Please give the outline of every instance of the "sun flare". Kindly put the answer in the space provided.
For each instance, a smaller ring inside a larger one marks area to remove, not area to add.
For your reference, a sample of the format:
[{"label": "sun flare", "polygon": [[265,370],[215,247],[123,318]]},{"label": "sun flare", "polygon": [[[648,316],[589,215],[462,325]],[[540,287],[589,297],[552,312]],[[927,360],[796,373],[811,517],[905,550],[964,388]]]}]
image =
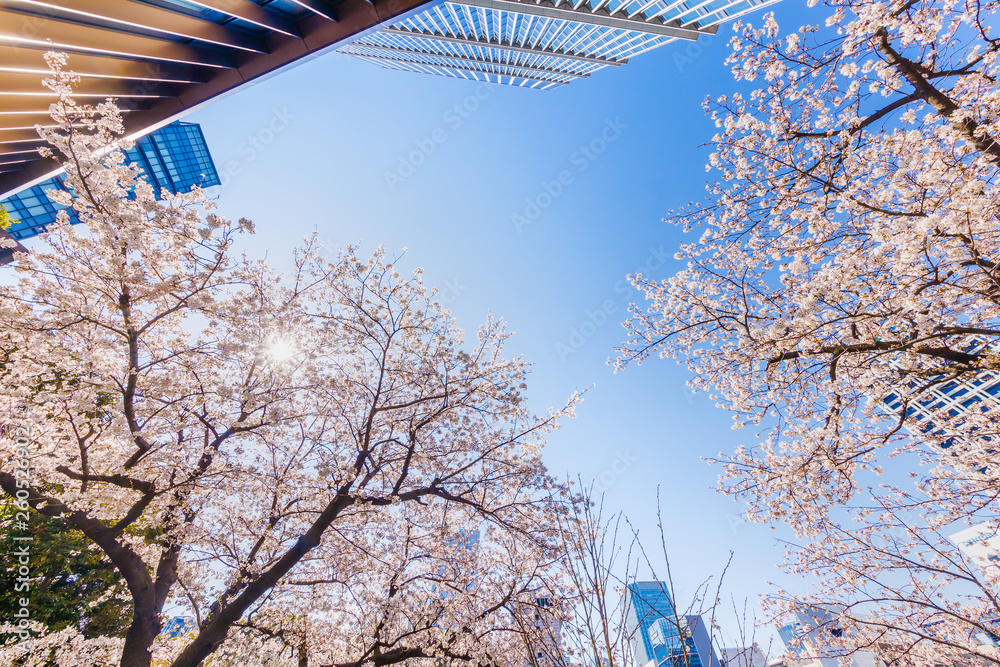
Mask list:
[{"label": "sun flare", "polygon": [[288,360],[296,354],[297,350],[296,346],[289,340],[280,338],[276,338],[270,342],[267,349],[268,357],[275,362],[280,363]]}]

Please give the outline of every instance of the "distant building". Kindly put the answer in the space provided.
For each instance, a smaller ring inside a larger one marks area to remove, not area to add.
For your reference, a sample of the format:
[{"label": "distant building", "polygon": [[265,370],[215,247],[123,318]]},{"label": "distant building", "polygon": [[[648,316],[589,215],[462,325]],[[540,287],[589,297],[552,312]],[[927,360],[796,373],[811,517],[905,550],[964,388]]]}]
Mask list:
[{"label": "distant building", "polygon": [[945,620],[936,620],[922,625],[922,629],[930,636],[937,638],[949,643],[967,647],[971,652],[976,651],[977,647],[1000,647],[1000,615],[993,615],[987,614],[980,617],[979,621],[986,629],[969,626],[968,635],[956,637],[953,632],[948,634],[940,632],[947,627]]},{"label": "distant building", "polygon": [[680,615],[676,613],[670,594],[662,583],[654,581],[629,583],[627,590],[626,630],[632,643],[633,655],[636,667],[718,667],[719,663],[713,652],[707,621],[696,615]]},{"label": "distant building", "polygon": [[[885,396],[882,401],[896,416],[901,415],[905,405],[906,416],[912,420],[907,429],[916,435],[925,434],[944,439],[942,445],[946,449],[952,445],[952,439],[948,438],[947,422],[973,412],[986,411],[995,414],[1000,411],[1000,373],[988,369],[973,373],[966,373],[955,379],[947,379],[941,376],[921,379],[919,383],[912,381],[903,383],[896,391]],[[962,347],[965,352],[978,354],[993,352],[1000,352],[995,342],[980,336],[969,336]],[[992,453],[989,435],[984,435],[976,445]],[[927,380],[939,380],[931,384]]]},{"label": "distant building", "polygon": [[[126,151],[126,162],[138,165],[158,196],[163,189],[172,193],[185,192],[197,185],[207,187],[220,184],[220,180],[200,126],[194,123],[174,122],[137,140],[132,149]],[[52,201],[47,193],[53,190],[65,190],[64,176],[60,174],[12,195],[0,202],[15,221],[7,231],[13,238],[20,240],[37,235],[56,220],[57,212],[65,208]],[[71,208],[66,210],[72,224],[80,223],[77,214]]]},{"label": "distant building", "polygon": [[768,667],[769,665],[767,657],[756,643],[750,647],[743,648],[739,647],[722,648],[720,651],[720,661],[721,667]]},{"label": "distant building", "polygon": [[721,663],[715,653],[712,641],[712,634],[709,627],[710,620],[700,615],[686,615],[684,618],[686,622],[686,630],[694,647],[699,663],[704,667],[720,667]]},{"label": "distant building", "polygon": [[[978,566],[986,582],[995,588],[1000,586],[1000,527],[987,523],[982,523],[952,534],[949,539],[957,545],[967,559]],[[989,630],[974,629],[969,639],[975,644],[1000,648],[1000,614],[990,613],[980,618],[980,624]]]},{"label": "distant building", "polygon": [[[795,611],[778,630],[779,635],[791,655],[785,662],[788,667],[841,667],[841,660],[836,657],[830,657],[825,645],[829,638],[840,638],[844,631],[839,621],[839,609],[825,609],[803,606]],[[875,667],[879,664],[875,654],[869,651],[856,651],[850,657],[845,667]]]},{"label": "distant building", "polygon": [[553,601],[547,594],[538,592],[534,602],[533,617],[530,622],[539,633],[538,642],[534,647],[535,655],[534,664],[541,667],[550,666],[558,666],[567,664],[563,650],[562,629],[562,619],[547,611],[553,608]]},{"label": "distant building", "polygon": [[693,40],[714,34],[720,24],[770,4],[777,0],[577,0],[573,2],[542,0],[449,0],[430,5],[379,30],[366,33],[337,50],[387,68],[544,90],[557,87],[607,68],[625,65],[629,59],[676,40]]},{"label": "distant building", "polygon": [[981,523],[953,534],[948,538],[956,544],[968,560],[976,564],[987,579],[994,579],[1000,576],[1000,528],[987,523]]},{"label": "distant building", "polygon": [[170,617],[164,625],[160,634],[164,635],[169,638],[174,638],[182,636],[195,631],[198,629],[197,623],[193,617],[178,617]]}]

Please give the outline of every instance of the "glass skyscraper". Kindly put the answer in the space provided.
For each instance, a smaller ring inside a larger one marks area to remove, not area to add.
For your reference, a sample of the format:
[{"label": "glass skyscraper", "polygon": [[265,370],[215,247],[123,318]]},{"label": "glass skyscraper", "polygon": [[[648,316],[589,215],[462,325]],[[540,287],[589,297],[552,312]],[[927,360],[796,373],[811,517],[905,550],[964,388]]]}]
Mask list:
[{"label": "glass skyscraper", "polygon": [[[983,370],[975,373],[965,373],[956,379],[935,378],[922,378],[920,382],[911,381],[883,398],[883,402],[894,414],[899,415],[904,406],[904,397],[908,398],[905,408],[907,417],[913,420],[908,427],[911,432],[946,438],[940,443],[943,448],[951,447],[952,441],[945,427],[949,420],[960,416],[964,413],[986,411],[993,413],[1000,411],[1000,374],[991,370]],[[981,354],[998,351],[996,343],[979,336],[969,336],[963,348],[967,352]],[[983,433],[980,445],[992,453],[991,436]],[[932,379],[938,379],[938,382],[928,382]]]},{"label": "glass skyscraper", "polygon": [[360,38],[337,50],[388,68],[548,90],[606,68],[623,65],[631,58],[676,40],[695,40],[704,35],[714,35],[719,25],[777,0],[553,0],[449,0]]},{"label": "glass skyscraper", "polygon": [[[632,643],[634,664],[638,667],[644,667],[652,661],[656,667],[711,667],[718,664],[711,656],[712,651],[709,638],[700,617],[694,616],[677,615],[669,592],[661,582],[651,581],[628,584],[627,591],[626,629]],[[702,642],[697,642],[695,635],[699,628],[704,636]],[[706,653],[704,661],[700,653]]]},{"label": "glass skyscraper", "polygon": [[841,622],[840,616],[844,611],[844,606],[832,605],[824,608],[799,605],[778,629],[779,636],[786,647],[795,657],[794,663],[806,667],[876,667],[883,664],[872,651],[863,649],[847,651],[843,648],[830,647],[829,643],[843,636],[845,631]]},{"label": "glass skyscraper", "polygon": [[[135,141],[133,148],[126,152],[127,162],[139,165],[147,180],[153,187],[158,197],[163,188],[172,193],[188,191],[195,185],[206,187],[220,184],[219,176],[199,125],[177,121]],[[37,235],[56,220],[57,212],[64,208],[51,200],[46,192],[56,189],[66,189],[62,174],[25,189],[0,202],[15,221],[7,231],[17,240]],[[73,209],[66,209],[72,224],[80,222]]]}]

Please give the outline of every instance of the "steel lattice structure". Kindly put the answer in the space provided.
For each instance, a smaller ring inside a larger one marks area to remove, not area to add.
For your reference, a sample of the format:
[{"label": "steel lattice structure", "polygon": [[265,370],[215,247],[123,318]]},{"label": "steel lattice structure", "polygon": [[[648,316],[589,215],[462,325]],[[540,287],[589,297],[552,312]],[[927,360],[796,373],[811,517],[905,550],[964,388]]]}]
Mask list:
[{"label": "steel lattice structure", "polygon": [[777,1],[771,0],[562,0],[535,2],[528,0],[448,0],[341,47],[339,51],[389,68],[549,90],[607,67],[624,65],[631,58],[675,40],[697,40],[700,36],[715,33],[719,24]]}]

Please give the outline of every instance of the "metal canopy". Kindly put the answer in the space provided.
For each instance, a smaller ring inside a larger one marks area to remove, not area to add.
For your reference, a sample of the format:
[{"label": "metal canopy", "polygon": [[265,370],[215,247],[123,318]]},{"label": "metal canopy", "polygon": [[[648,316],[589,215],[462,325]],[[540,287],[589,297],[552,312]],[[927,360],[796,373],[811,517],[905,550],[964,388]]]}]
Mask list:
[{"label": "metal canopy", "polygon": [[716,33],[718,27],[703,29],[667,24],[654,19],[647,20],[640,14],[635,14],[640,18],[631,18],[624,14],[613,15],[601,10],[592,10],[583,2],[577,7],[567,4],[556,6],[549,2],[535,4],[516,0],[449,0],[450,3],[521,14],[530,15],[584,24],[635,31],[679,39],[696,40],[703,35]]},{"label": "metal canopy", "polygon": [[[475,63],[515,69],[538,73],[577,78],[587,78],[589,74],[556,69],[551,69],[489,59],[479,59],[429,51],[416,50],[364,43],[356,43],[340,49],[342,53],[366,57],[390,59],[405,63],[413,63],[433,66],[437,63],[395,58],[393,54],[419,56],[468,63]],[[381,55],[358,52],[363,49],[385,52],[390,55]]]},{"label": "metal canopy", "polygon": [[[608,65],[616,66],[627,63],[630,59],[678,40],[694,41],[705,35],[715,35],[720,24],[774,3],[779,0],[445,0],[365,37],[356,44],[372,48],[437,52],[439,56],[485,63],[521,61],[548,72],[562,71],[590,75]],[[447,48],[432,42],[445,42],[455,45]],[[543,58],[518,58],[521,53]],[[345,47],[344,54],[360,55]]]},{"label": "metal canopy", "polygon": [[82,76],[77,96],[83,101],[101,101],[108,95],[121,100],[127,136],[135,138],[178,119],[199,106],[287,66],[337,48],[360,33],[399,21],[441,0],[289,0],[280,9],[274,4],[260,5],[252,0],[155,0],[155,4],[131,0],[0,0],[0,164],[0,199],[20,189],[56,174],[59,165],[33,151],[41,142],[33,128],[35,123],[48,124],[47,110],[54,97],[40,82],[49,72],[42,55],[50,49],[69,53],[68,68]]},{"label": "metal canopy", "polygon": [[[494,49],[513,51],[545,56],[575,60],[596,64],[618,66],[627,63],[627,59],[615,60],[599,57],[595,57],[552,49],[530,47],[473,38],[458,37],[434,33],[388,27],[379,31],[379,33],[455,43]],[[366,47],[371,44],[363,43]]]},{"label": "metal canopy", "polygon": [[[467,72],[500,77],[502,76],[514,79],[522,79],[546,84],[563,85],[568,82],[554,79],[540,77],[528,74],[510,74],[466,66],[434,63],[428,63],[405,60],[397,58],[367,54],[353,54],[361,58],[391,61],[398,64]],[[507,67],[513,69],[522,69],[515,66],[500,65],[497,67]],[[484,65],[489,65],[480,61],[472,61]],[[546,73],[551,74],[549,71],[542,70]],[[561,76],[573,76],[564,74]]]}]

